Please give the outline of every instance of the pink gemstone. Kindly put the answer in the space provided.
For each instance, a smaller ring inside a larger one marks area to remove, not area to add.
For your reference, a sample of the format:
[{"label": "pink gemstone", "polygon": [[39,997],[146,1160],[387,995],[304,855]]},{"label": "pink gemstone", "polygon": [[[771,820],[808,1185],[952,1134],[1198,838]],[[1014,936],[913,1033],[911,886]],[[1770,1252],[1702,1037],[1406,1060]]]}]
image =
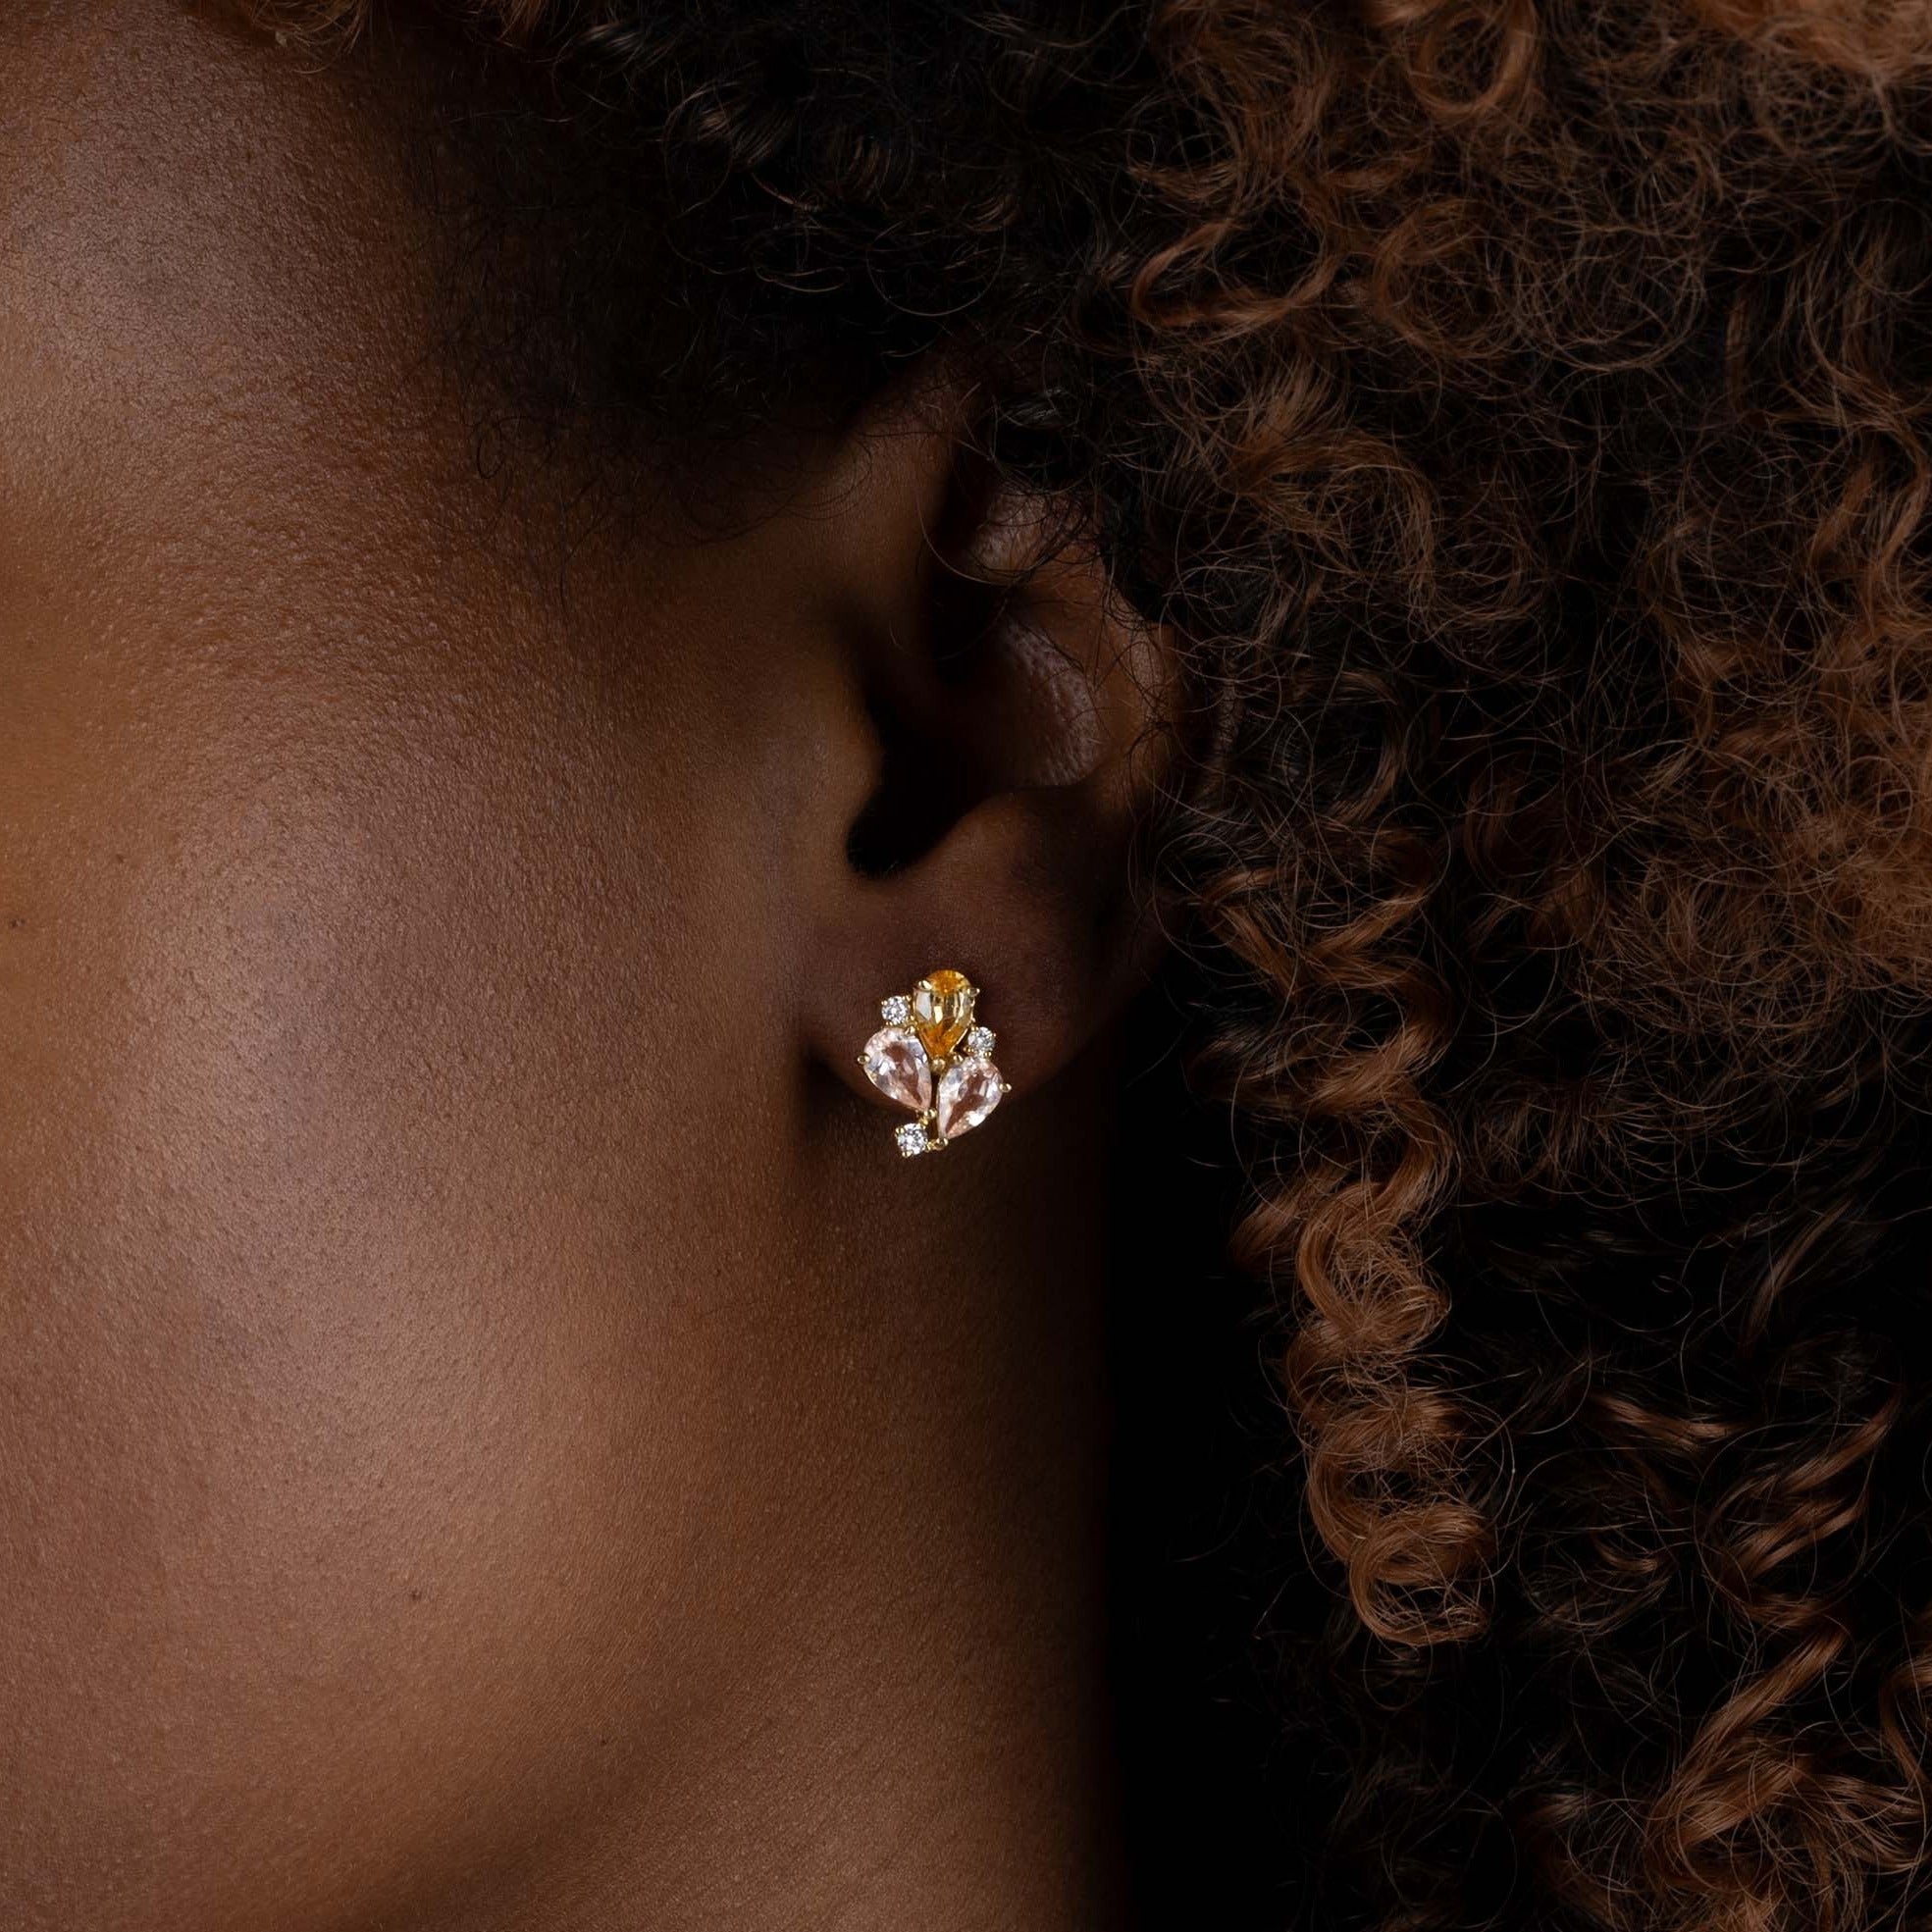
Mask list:
[{"label": "pink gemstone", "polygon": [[951,1139],[981,1124],[1000,1103],[1005,1087],[999,1071],[989,1060],[966,1058],[952,1064],[939,1083],[936,1125],[940,1138]]},{"label": "pink gemstone", "polygon": [[871,1035],[861,1055],[864,1070],[874,1085],[894,1101],[915,1112],[923,1112],[933,1104],[930,1065],[922,1047],[913,1032],[888,1026]]}]

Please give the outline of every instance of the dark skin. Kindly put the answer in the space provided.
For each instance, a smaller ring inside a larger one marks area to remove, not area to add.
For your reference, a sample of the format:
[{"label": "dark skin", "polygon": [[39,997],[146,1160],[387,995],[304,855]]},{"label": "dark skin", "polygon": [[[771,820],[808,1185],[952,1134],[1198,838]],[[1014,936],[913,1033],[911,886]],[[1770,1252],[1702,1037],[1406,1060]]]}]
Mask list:
[{"label": "dark skin", "polygon": [[[395,147],[421,88],[409,45],[380,36],[336,66],[158,0],[0,10],[0,1922],[150,1932],[427,1928],[1099,1927],[1126,1922],[1104,1661],[1102,1248],[1114,1031],[1149,957],[1129,897],[1128,837],[1151,793],[1147,654],[1076,559],[1044,574],[960,702],[930,662],[933,545],[956,474],[948,379],[918,370],[849,430],[789,440],[783,501],[722,539],[633,521],[575,548],[566,588],[532,562],[545,480],[520,508],[477,473],[470,421],[437,366],[429,247]],[[853,1059],[884,994],[944,964],[973,974],[1014,1094],[987,1127],[932,1159],[904,1163]],[[846,837],[881,779],[867,698],[883,688],[936,761],[971,776],[927,852],[882,878],[850,864]],[[1024,529],[972,536],[986,569],[1024,552]]]}]

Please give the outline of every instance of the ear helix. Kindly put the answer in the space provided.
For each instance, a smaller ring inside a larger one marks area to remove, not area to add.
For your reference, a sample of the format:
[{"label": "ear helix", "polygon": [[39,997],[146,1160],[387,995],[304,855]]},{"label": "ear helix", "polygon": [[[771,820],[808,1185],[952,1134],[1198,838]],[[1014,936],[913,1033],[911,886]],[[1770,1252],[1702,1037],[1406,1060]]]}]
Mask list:
[{"label": "ear helix", "polygon": [[883,1025],[866,1042],[857,1059],[878,1091],[916,1116],[896,1128],[895,1141],[903,1157],[942,1151],[951,1141],[984,1123],[1010,1090],[991,1058],[997,1036],[974,1018],[979,990],[963,972],[947,967],[926,974],[909,994],[890,995],[879,1004]]}]

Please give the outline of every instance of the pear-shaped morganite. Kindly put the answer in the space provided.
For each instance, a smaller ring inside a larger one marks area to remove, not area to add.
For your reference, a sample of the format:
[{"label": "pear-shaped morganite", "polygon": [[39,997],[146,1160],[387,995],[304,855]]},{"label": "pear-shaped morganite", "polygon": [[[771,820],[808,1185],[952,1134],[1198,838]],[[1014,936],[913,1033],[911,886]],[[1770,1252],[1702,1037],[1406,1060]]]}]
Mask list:
[{"label": "pear-shaped morganite", "polygon": [[966,1058],[952,1064],[939,1082],[936,1124],[941,1139],[952,1139],[983,1123],[1002,1100],[1006,1085],[990,1059]]},{"label": "pear-shaped morganite", "polygon": [[888,1026],[874,1033],[865,1044],[860,1059],[870,1081],[891,1099],[915,1112],[922,1113],[932,1105],[932,1084],[929,1061],[916,1036],[904,1028]]}]

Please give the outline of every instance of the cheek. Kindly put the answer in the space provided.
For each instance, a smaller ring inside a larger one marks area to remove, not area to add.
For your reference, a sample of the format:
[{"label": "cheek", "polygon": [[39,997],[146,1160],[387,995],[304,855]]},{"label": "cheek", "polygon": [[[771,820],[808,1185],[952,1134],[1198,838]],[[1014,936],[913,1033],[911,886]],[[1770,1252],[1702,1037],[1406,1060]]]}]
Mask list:
[{"label": "cheek", "polygon": [[[292,683],[183,681],[127,705],[95,654],[68,679],[20,676],[0,748],[0,1788],[26,1793],[38,1872],[112,1871],[131,1923],[210,1923],[225,1869],[287,1876],[280,1925],[322,1923],[332,1887],[393,1893],[401,1866],[426,1883],[425,1844],[473,1858],[447,1814],[454,1790],[487,1836],[491,1794],[543,1792],[546,1758],[572,1762],[615,1702],[638,1637],[680,1645],[673,1605],[729,1467],[718,1301],[768,1265],[755,1238],[722,1263],[713,1233],[741,1189],[727,1148],[757,1124],[756,1097],[706,1078],[716,1043],[683,1017],[759,1003],[730,987],[749,871],[720,840],[667,857],[660,829],[685,811],[677,760],[563,751],[568,695],[531,676],[407,707]],[[287,1848],[291,1817],[328,1853],[324,1886]]]},{"label": "cheek", "polygon": [[[731,1545],[746,1332],[785,1233],[730,1156],[775,1123],[795,1085],[761,974],[778,921],[760,900],[759,821],[709,797],[724,705],[653,651],[637,567],[582,567],[572,633],[495,563],[503,508],[424,373],[441,325],[394,190],[396,160],[328,87],[263,74],[183,11],[131,5],[114,28],[1,30],[21,100],[52,104],[60,164],[0,138],[0,1926],[314,1927],[426,1922],[410,1898],[506,1855],[598,1766],[605,1733],[652,1739],[647,1653],[698,1703],[725,1674]],[[710,637],[713,604],[687,600],[666,635]]]}]

